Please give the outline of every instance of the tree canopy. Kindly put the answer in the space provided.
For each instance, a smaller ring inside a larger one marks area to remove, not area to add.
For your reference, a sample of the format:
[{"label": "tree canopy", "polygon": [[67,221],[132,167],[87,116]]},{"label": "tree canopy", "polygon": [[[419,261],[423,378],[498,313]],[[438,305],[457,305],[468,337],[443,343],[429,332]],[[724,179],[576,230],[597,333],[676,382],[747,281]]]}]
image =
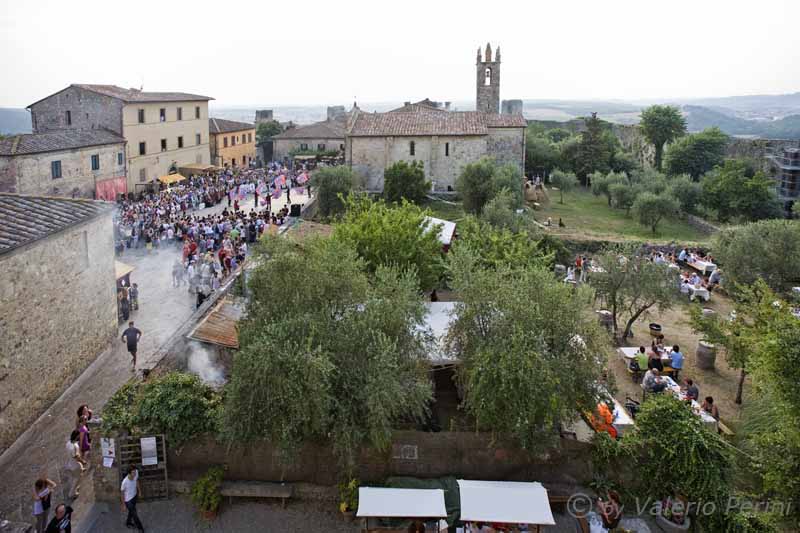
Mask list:
[{"label": "tree canopy", "polygon": [[702,175],[723,163],[729,137],[718,128],[713,127],[698,133],[687,135],[678,139],[667,148],[665,159],[667,173],[673,175],[688,174],[696,182]]},{"label": "tree canopy", "polygon": [[280,133],[284,130],[283,129],[279,122],[274,120],[265,122],[259,123],[256,129],[256,138],[258,143],[261,143],[267,140],[271,137]]},{"label": "tree canopy", "polygon": [[451,263],[453,278],[452,285],[460,297],[449,333],[449,342],[464,363],[459,368],[459,379],[464,391],[464,408],[476,419],[477,429],[512,438],[518,445],[530,450],[539,450],[559,436],[556,427],[575,418],[577,413],[596,404],[595,384],[600,376],[605,345],[596,321],[580,311],[585,304],[585,295],[554,279],[551,272],[536,266],[485,268],[476,254],[466,246],[452,251]]},{"label": "tree canopy", "polygon": [[312,172],[311,185],[315,188],[320,214],[324,217],[340,215],[344,212],[346,197],[355,189],[359,188],[359,180],[352,170],[345,166],[338,166],[334,167],[325,167]]},{"label": "tree canopy", "polygon": [[[675,275],[663,264],[654,263],[647,258],[630,250],[608,250],[595,258],[600,268],[598,272],[591,273],[591,283],[597,294],[605,300],[607,308],[612,314],[613,331],[621,343],[627,338],[635,322],[657,305],[661,310],[670,309],[676,298],[676,291]],[[625,327],[621,333],[618,323],[620,319],[626,320]]]},{"label": "tree canopy", "polygon": [[423,161],[414,161],[410,162],[402,161],[398,161],[385,170],[384,175],[384,182],[383,197],[389,202],[400,202],[404,199],[415,204],[419,204],[423,201],[430,190],[431,184],[425,178]]},{"label": "tree canopy", "polygon": [[686,130],[686,121],[678,108],[673,106],[654,105],[643,110],[641,114],[641,120],[639,126],[641,131],[644,136],[655,148],[655,167],[661,171],[664,146],[667,143],[671,142],[684,134]]},{"label": "tree canopy", "polygon": [[523,193],[523,177],[520,170],[513,164],[497,165],[492,158],[484,157],[477,161],[466,165],[457,180],[457,188],[461,194],[464,208],[468,213],[480,214],[488,201],[505,188],[511,193],[514,203],[518,207],[522,206],[524,200]]},{"label": "tree canopy", "polygon": [[428,227],[426,220],[426,212],[413,204],[404,201],[399,205],[389,205],[382,201],[372,201],[365,194],[348,198],[346,212],[342,220],[334,226],[333,238],[346,243],[355,250],[364,261],[369,272],[374,273],[382,266],[394,266],[402,270],[412,271],[417,276],[421,290],[431,290],[436,286],[444,270],[442,245],[438,236],[440,227]]},{"label": "tree canopy", "polygon": [[728,291],[736,293],[737,285],[749,285],[762,278],[773,290],[780,292],[787,291],[791,286],[800,282],[800,221],[778,220],[767,220],[724,229],[714,236],[712,248],[718,263],[722,264],[724,281]]},{"label": "tree canopy", "polygon": [[723,223],[737,218],[746,221],[752,221],[770,218],[779,218],[782,214],[782,208],[775,191],[774,182],[760,171],[755,171],[746,161],[738,160],[728,160],[705,175],[702,181],[703,192],[702,201],[704,205],[716,211],[718,219]]},{"label": "tree canopy", "polygon": [[255,248],[257,266],[252,270],[248,283],[250,302],[247,314],[240,324],[240,349],[234,361],[231,380],[226,389],[225,413],[227,436],[236,442],[268,437],[289,459],[303,443],[313,440],[329,441],[348,473],[353,471],[359,451],[366,445],[383,451],[389,445],[393,428],[399,421],[423,418],[432,391],[425,369],[425,339],[421,329],[425,312],[414,273],[381,266],[370,276],[365,263],[351,246],[337,239],[310,238],[300,243],[272,236]]},{"label": "tree canopy", "polygon": [[668,193],[655,194],[650,192],[643,192],[637,196],[632,206],[632,210],[639,221],[642,225],[650,228],[653,234],[655,234],[658,226],[662,219],[675,215],[679,209],[679,205],[673,196]]},{"label": "tree canopy", "polygon": [[559,203],[564,203],[564,193],[573,191],[578,186],[578,179],[573,173],[556,170],[551,175],[551,183],[558,188],[560,195]]},{"label": "tree canopy", "polygon": [[553,257],[551,252],[557,252],[557,244],[548,242],[543,242],[527,231],[521,228],[493,226],[490,222],[469,216],[459,222],[459,237],[454,243],[452,250],[467,248],[475,255],[475,260],[481,268],[491,268],[495,269],[503,267],[520,268],[530,265],[548,266],[552,264]]}]

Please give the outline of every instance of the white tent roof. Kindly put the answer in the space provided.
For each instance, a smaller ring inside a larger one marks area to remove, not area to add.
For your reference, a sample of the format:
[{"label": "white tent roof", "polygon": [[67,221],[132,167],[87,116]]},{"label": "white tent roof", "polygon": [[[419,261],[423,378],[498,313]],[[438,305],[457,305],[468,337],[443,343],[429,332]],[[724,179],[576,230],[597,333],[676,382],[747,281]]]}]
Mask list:
[{"label": "white tent roof", "polygon": [[423,223],[426,229],[432,228],[435,225],[441,225],[438,237],[440,241],[443,245],[450,245],[452,242],[456,227],[456,223],[449,221],[433,217],[425,217]]},{"label": "white tent roof", "polygon": [[392,488],[359,487],[359,500],[357,517],[406,518],[447,518],[444,500],[444,491],[440,489],[414,489]]},{"label": "white tent roof", "polygon": [[546,489],[539,482],[506,482],[458,480],[460,492],[461,520],[467,522],[485,522],[542,525],[555,525],[549,502]]}]

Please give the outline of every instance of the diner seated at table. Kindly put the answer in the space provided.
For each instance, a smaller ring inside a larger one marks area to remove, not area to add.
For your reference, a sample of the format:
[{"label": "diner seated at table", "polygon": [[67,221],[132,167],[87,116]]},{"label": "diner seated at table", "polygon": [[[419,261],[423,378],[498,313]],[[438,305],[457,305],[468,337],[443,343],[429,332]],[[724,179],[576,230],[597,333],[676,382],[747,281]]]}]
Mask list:
[{"label": "diner seated at table", "polygon": [[663,371],[663,364],[661,358],[660,352],[656,345],[656,349],[652,350],[648,355],[648,361],[647,366],[648,370],[656,369],[660,372]]},{"label": "diner seated at table", "polygon": [[701,409],[706,412],[710,414],[716,421],[719,421],[719,412],[717,407],[714,403],[713,397],[707,396],[704,401],[701,405]]},{"label": "diner seated at table", "polygon": [[688,257],[688,252],[687,248],[683,248],[679,254],[678,257],[678,262],[683,263],[685,263]]},{"label": "diner seated at table", "polygon": [[684,382],[683,388],[687,400],[691,401],[692,400],[697,401],[699,398],[699,390],[691,378],[687,378]]},{"label": "diner seated at table", "polygon": [[689,281],[692,286],[697,287],[701,286],[703,281],[703,280],[697,273],[693,273]]},{"label": "diner seated at table", "polygon": [[656,368],[649,369],[643,378],[643,386],[646,391],[656,393],[661,392],[666,389],[667,385],[660,375],[660,371]]},{"label": "diner seated at table", "polygon": [[708,281],[708,289],[710,290],[719,285],[721,281],[721,277],[722,273],[720,269],[716,268],[710,275]]},{"label": "diner seated at table", "polygon": [[680,290],[681,293],[687,295],[690,293],[690,288],[691,286],[689,280],[685,278],[684,277],[681,281]]}]

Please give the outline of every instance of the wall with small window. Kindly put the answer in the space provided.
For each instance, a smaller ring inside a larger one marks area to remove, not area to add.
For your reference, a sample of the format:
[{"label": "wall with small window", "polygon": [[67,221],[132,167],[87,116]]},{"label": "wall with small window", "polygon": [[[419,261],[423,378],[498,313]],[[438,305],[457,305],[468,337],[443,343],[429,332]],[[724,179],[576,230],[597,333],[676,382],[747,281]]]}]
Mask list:
[{"label": "wall with small window", "polygon": [[120,163],[120,155],[124,153],[124,144],[115,144],[60,151],[0,157],[0,192],[13,192],[21,194],[44,195],[89,198],[94,197],[96,183],[101,180],[125,176],[126,168],[124,157]]},{"label": "wall with small window", "polygon": [[49,131],[68,129],[95,129],[104,128],[122,134],[122,111],[124,103],[116,99],[72,86],[45,98],[30,107],[33,129],[33,133],[43,133]]}]

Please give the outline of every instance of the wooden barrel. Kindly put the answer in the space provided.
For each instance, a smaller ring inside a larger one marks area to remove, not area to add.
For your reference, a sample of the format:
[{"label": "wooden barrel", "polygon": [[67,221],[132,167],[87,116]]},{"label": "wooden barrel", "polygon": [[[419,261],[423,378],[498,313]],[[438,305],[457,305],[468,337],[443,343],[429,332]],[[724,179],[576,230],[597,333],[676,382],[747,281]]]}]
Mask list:
[{"label": "wooden barrel", "polygon": [[707,370],[711,370],[715,368],[716,350],[715,345],[707,341],[700,340],[696,352],[696,364],[699,369]]},{"label": "wooden barrel", "polygon": [[600,325],[604,327],[610,331],[612,329],[613,321],[613,317],[611,312],[607,310],[601,310],[597,312],[598,314],[598,318]]},{"label": "wooden barrel", "polygon": [[654,323],[650,323],[649,326],[650,335],[653,337],[658,337],[662,332],[662,327],[660,324]]}]

